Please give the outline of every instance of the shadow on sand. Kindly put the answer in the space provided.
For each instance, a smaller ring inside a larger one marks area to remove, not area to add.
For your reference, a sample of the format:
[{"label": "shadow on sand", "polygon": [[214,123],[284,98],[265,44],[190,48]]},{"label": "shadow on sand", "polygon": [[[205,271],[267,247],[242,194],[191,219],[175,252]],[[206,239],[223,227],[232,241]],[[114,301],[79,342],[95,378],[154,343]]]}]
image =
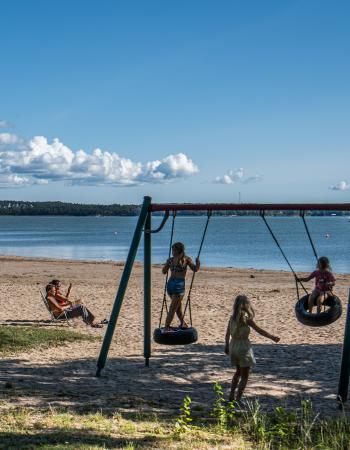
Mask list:
[{"label": "shadow on sand", "polygon": [[[220,381],[227,393],[233,371],[229,366],[228,359],[224,354],[222,345],[211,345],[195,344],[187,347],[158,349],[152,358],[149,369],[144,367],[143,358],[137,356],[110,358],[100,378],[96,378],[96,359],[82,357],[53,364],[32,365],[28,359],[6,358],[0,361],[1,396],[14,404],[20,398],[22,403],[46,407],[49,401],[52,405],[68,407],[76,411],[115,410],[119,408],[131,411],[154,411],[160,414],[171,414],[178,409],[186,395],[192,398],[193,403],[209,408],[214,400],[213,384]],[[248,399],[258,398],[264,410],[283,404],[288,407],[299,407],[301,398],[310,398],[317,411],[335,412],[338,408],[335,399],[337,387],[341,354],[341,345],[269,345],[255,344],[254,349],[257,361],[246,392]],[[82,355],[86,344],[82,344]]]}]

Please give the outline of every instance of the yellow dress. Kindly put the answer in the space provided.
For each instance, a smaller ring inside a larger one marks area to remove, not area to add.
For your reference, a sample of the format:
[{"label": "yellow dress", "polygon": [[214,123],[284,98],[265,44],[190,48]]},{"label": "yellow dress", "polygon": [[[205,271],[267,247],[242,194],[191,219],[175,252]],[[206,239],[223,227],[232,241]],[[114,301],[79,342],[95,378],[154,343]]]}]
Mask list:
[{"label": "yellow dress", "polygon": [[229,354],[232,366],[247,367],[251,367],[256,364],[250,340],[249,339],[250,329],[249,325],[240,323],[239,325],[231,316],[229,327],[230,325],[230,331],[231,337],[229,345]]}]

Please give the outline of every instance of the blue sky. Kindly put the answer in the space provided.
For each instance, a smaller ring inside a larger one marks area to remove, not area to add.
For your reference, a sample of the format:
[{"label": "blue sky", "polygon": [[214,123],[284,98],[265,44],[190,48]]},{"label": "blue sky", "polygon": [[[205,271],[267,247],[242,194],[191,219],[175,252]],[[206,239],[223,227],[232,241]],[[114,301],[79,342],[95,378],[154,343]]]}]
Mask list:
[{"label": "blue sky", "polygon": [[152,195],[155,201],[237,201],[240,191],[242,201],[319,201],[334,202],[350,200],[350,57],[350,3],[345,1],[190,1],[80,1],[0,0],[1,84],[0,113],[0,199],[37,200],[112,203],[140,202],[144,194]]}]

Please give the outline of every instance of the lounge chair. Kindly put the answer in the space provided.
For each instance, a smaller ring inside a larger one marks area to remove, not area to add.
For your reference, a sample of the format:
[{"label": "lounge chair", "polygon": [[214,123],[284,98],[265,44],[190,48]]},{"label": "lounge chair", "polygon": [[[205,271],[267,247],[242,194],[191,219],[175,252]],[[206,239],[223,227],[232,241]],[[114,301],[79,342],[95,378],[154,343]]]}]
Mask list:
[{"label": "lounge chair", "polygon": [[68,326],[72,326],[68,318],[67,319],[66,311],[63,311],[57,316],[54,315],[51,309],[48,301],[46,297],[41,289],[39,289],[40,294],[43,302],[51,317],[51,323],[58,323],[64,321],[66,321],[68,325]]}]

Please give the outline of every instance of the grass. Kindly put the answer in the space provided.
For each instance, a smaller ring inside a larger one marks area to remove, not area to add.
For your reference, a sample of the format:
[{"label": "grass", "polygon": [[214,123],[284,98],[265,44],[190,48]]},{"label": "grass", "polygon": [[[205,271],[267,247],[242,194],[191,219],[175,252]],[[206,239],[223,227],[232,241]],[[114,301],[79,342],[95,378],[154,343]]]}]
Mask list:
[{"label": "grass", "polygon": [[185,449],[192,448],[200,450],[207,450],[215,448],[226,449],[243,449],[250,448],[241,437],[217,430],[197,427],[180,434],[176,431],[173,421],[158,420],[155,416],[144,417],[140,416],[133,419],[126,419],[121,414],[105,415],[101,412],[81,414],[70,411],[59,411],[53,410],[39,411],[28,408],[9,410],[1,414],[0,429],[0,449],[30,449],[34,448],[47,449],[77,449],[85,450],[89,449],[121,448],[130,450],[139,449]]},{"label": "grass", "polygon": [[46,348],[60,345],[64,342],[91,341],[96,339],[96,338],[87,334],[79,333],[64,329],[54,328],[47,328],[31,326],[25,327],[0,326],[0,355],[4,355],[16,353],[36,348]]},{"label": "grass", "polygon": [[0,449],[32,448],[47,449],[90,449],[121,448],[130,450],[139,449],[186,449],[191,448],[201,450],[220,449],[289,450],[293,449],[320,450],[344,450],[349,448],[350,440],[350,423],[344,414],[337,418],[320,418],[313,410],[310,402],[302,401],[299,410],[288,411],[281,407],[276,408],[273,412],[263,413],[258,402],[249,404],[244,412],[236,410],[234,405],[223,403],[220,388],[216,388],[217,398],[211,408],[198,414],[191,411],[191,399],[187,396],[177,417],[160,418],[153,414],[137,414],[125,416],[119,413],[104,413],[103,411],[83,412],[50,408],[43,410],[31,408],[16,408],[3,411],[0,418]]}]

